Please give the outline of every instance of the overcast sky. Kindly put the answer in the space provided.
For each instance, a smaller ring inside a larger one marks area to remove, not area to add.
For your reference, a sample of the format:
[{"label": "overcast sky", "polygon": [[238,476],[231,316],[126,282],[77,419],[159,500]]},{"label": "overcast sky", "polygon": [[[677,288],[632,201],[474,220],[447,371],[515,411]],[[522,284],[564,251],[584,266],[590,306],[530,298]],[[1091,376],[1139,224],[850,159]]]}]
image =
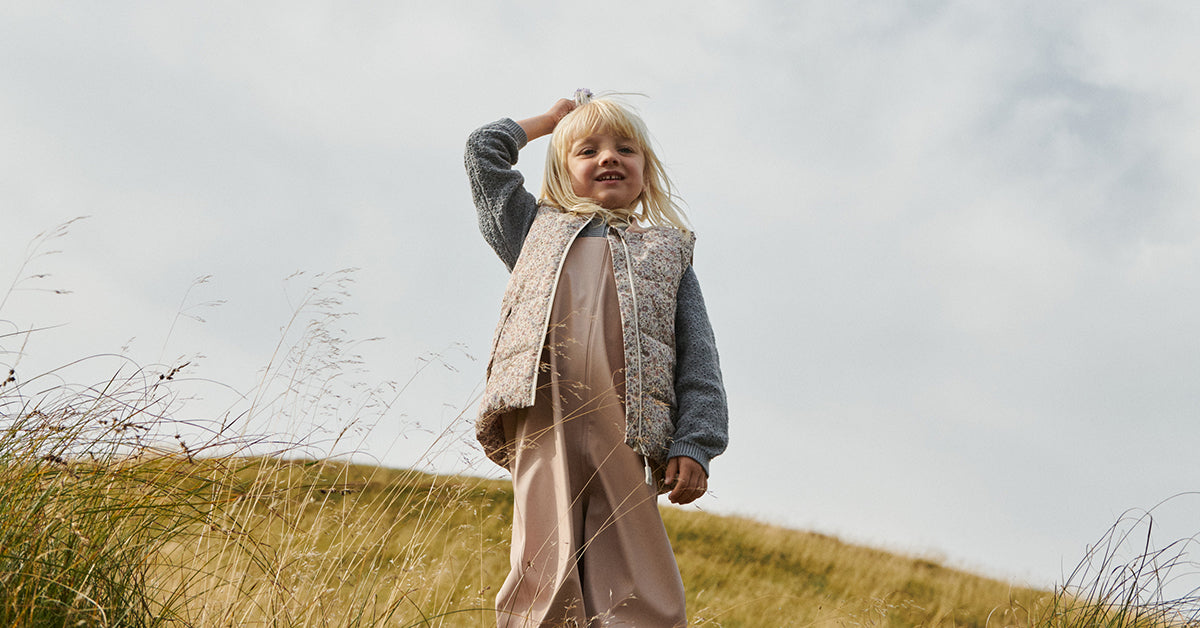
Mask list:
[{"label": "overcast sky", "polygon": [[[0,312],[1,332],[63,324],[1,345],[24,378],[89,355],[121,354],[152,371],[191,361],[184,374],[205,386],[181,415],[215,414],[249,394],[316,275],[357,267],[332,326],[356,340],[339,359],[361,354],[363,364],[339,379],[377,387],[390,409],[349,404],[309,418],[335,432],[348,424],[375,426],[351,440],[363,459],[501,476],[470,442],[468,429],[507,273],[479,235],[461,157],[466,134],[494,118],[536,115],[578,87],[643,93],[636,98],[699,234],[695,262],[716,332],[731,405],[731,449],[713,462],[712,495],[698,507],[823,532],[1032,584],[1051,585],[1124,512],[1200,487],[1200,212],[1200,4],[1189,2],[606,2],[401,2],[54,3],[8,1],[0,7],[0,285],[36,273],[50,277],[20,282]],[[1200,497],[1177,499],[1158,517],[1162,542],[1200,532]],[[18,274],[35,235],[83,214],[70,229]],[[537,192],[545,139],[523,151],[520,166]],[[112,357],[61,376],[99,379],[123,363]]]}]

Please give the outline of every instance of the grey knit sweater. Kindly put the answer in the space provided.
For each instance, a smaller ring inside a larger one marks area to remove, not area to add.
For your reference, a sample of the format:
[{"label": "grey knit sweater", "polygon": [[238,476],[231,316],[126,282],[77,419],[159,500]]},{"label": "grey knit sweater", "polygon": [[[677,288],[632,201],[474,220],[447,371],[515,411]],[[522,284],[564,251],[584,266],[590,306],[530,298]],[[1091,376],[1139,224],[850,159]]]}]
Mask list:
[{"label": "grey knit sweater", "polygon": [[[708,474],[710,459],[724,451],[728,440],[728,410],[713,333],[695,272],[690,266],[684,273],[677,293],[675,331],[676,369],[674,381],[677,403],[673,417],[675,429],[668,457],[687,456],[699,462]],[[510,119],[503,119],[472,132],[467,143],[465,161],[482,234],[508,269],[512,270],[537,211],[537,200],[524,188],[524,176],[512,167],[517,163],[519,151],[528,141],[522,128]]]}]

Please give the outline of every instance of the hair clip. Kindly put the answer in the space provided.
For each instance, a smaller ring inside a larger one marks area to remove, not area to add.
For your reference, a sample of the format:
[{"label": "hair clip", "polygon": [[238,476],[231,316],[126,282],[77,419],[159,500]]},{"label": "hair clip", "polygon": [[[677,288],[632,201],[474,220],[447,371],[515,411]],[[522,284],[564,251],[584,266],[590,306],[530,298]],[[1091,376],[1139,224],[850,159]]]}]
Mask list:
[{"label": "hair clip", "polygon": [[577,105],[582,105],[592,100],[593,94],[589,88],[578,88],[574,94],[574,99]]}]

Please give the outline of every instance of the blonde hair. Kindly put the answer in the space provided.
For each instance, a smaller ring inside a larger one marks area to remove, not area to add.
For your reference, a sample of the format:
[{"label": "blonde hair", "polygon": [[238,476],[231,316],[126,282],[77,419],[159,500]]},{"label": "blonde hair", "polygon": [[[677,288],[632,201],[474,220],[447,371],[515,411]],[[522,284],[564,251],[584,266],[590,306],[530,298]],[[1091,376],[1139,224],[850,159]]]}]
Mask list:
[{"label": "blonde hair", "polygon": [[[598,214],[610,223],[623,224],[636,217],[642,225],[672,226],[683,231],[689,231],[689,225],[682,209],[677,203],[672,184],[650,143],[649,133],[643,121],[627,106],[607,96],[595,98],[586,90],[578,90],[575,99],[578,106],[558,123],[551,138],[546,159],[540,202],[567,212],[584,215]],[[567,163],[572,144],[579,139],[597,133],[609,133],[635,141],[640,147],[644,158],[643,189],[630,208],[604,209],[592,199],[577,196],[574,192]]]}]

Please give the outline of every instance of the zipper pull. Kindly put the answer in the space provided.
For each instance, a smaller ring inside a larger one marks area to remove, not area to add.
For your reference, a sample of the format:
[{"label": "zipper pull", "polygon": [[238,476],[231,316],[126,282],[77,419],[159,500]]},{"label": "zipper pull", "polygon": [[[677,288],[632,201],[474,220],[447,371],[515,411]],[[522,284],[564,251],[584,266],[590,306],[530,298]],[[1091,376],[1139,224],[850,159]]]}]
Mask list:
[{"label": "zipper pull", "polygon": [[654,487],[654,483],[650,464],[647,457],[643,455],[645,466],[645,481],[648,486]]}]

